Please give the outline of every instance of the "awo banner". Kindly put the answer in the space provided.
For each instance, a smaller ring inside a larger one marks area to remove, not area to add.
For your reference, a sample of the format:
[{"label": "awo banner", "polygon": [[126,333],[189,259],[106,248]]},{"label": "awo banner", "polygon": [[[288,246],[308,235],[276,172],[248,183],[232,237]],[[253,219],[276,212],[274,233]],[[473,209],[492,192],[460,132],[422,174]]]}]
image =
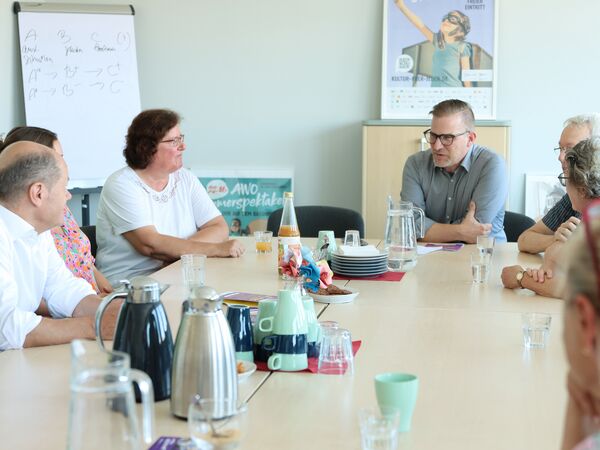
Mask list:
[{"label": "awo banner", "polygon": [[228,224],[231,236],[239,236],[252,235],[254,231],[266,229],[267,219],[272,212],[283,207],[283,193],[287,191],[293,191],[293,170],[245,171],[229,170],[225,171],[197,170],[192,169],[206,189],[210,197],[221,212]]}]

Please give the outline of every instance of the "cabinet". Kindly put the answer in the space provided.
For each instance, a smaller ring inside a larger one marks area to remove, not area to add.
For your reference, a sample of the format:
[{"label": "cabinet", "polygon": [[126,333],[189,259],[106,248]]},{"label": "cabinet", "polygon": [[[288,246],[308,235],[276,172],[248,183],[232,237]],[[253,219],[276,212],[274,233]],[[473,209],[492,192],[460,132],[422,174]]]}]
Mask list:
[{"label": "cabinet", "polygon": [[[386,197],[390,194],[399,197],[402,185],[402,175],[405,162],[410,155],[418,151],[426,151],[430,148],[428,144],[423,138],[423,132],[430,127],[430,120],[393,121],[389,120],[372,120],[363,123],[362,182],[362,214],[365,221],[366,233],[366,238],[383,238],[387,209]],[[495,151],[504,158],[509,169],[510,129],[510,121],[478,121],[476,125],[477,143]]]}]

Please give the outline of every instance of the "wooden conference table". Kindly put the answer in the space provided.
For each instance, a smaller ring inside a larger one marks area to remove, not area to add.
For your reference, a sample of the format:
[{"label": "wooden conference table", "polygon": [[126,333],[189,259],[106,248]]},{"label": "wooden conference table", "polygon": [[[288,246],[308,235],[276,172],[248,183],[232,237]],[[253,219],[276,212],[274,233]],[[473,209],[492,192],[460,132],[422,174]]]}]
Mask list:
[{"label": "wooden conference table", "polygon": [[[531,267],[541,262],[538,256],[519,254],[515,244],[496,245],[490,280],[486,285],[475,286],[471,283],[470,256],[475,247],[467,246],[458,252],[438,252],[420,257],[418,265],[399,282],[337,281],[360,291],[359,296],[350,304],[315,305],[321,320],[335,320],[352,332],[353,338],[362,340],[362,346],[356,357],[354,377],[325,376],[307,373],[256,372],[240,384],[240,397],[249,401],[248,433],[243,449],[361,449],[357,415],[358,408],[376,405],[373,381],[374,374],[389,371],[410,372],[420,376],[420,388],[411,431],[401,436],[400,449],[551,449],[559,446],[567,397],[564,380],[567,368],[562,345],[562,301],[535,296],[529,291],[503,289],[500,280],[501,267],[517,263]],[[5,352],[0,354],[0,449],[65,449],[68,423],[70,352],[68,345]],[[210,259],[207,264],[206,282],[220,292],[237,290],[258,293],[275,293],[280,285],[276,272],[276,254],[256,255],[252,240],[246,239],[247,253],[240,259]],[[552,313],[552,327],[547,349],[527,351],[522,346],[521,313],[530,311]],[[183,290],[179,261],[152,275],[161,282],[173,285],[162,296],[174,335],[179,325]],[[168,400],[155,404],[156,422],[155,435],[187,436],[187,423],[170,416]]]}]

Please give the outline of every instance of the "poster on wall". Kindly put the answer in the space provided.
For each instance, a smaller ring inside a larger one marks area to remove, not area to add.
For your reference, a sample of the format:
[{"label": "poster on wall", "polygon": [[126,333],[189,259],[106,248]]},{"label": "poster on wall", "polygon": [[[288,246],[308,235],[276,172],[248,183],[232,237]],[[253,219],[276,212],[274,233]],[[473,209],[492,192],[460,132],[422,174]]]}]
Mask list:
[{"label": "poster on wall", "polygon": [[271,212],[283,207],[283,193],[287,191],[293,191],[293,170],[192,170],[206,189],[208,194],[223,215],[230,229],[230,236],[241,236],[252,235],[255,231],[266,230],[267,220]]},{"label": "poster on wall", "polygon": [[434,105],[446,99],[455,98],[466,101],[472,106],[476,119],[494,119],[496,106],[497,0],[384,0],[384,6],[381,119],[425,119]]}]

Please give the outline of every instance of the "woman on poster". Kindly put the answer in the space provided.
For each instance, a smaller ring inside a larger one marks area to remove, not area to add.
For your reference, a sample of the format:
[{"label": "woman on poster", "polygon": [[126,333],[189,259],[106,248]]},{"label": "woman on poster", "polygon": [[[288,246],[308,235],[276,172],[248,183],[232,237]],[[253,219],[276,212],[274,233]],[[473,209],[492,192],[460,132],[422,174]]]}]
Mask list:
[{"label": "woman on poster", "polygon": [[461,81],[461,72],[471,69],[471,61],[472,50],[471,45],[464,40],[470,29],[470,20],[468,16],[456,10],[448,12],[442,19],[439,31],[435,33],[423,23],[421,19],[407,7],[404,0],[395,0],[396,5],[407,18],[425,37],[434,47],[432,66],[432,72],[431,87],[471,87],[471,81]]}]

